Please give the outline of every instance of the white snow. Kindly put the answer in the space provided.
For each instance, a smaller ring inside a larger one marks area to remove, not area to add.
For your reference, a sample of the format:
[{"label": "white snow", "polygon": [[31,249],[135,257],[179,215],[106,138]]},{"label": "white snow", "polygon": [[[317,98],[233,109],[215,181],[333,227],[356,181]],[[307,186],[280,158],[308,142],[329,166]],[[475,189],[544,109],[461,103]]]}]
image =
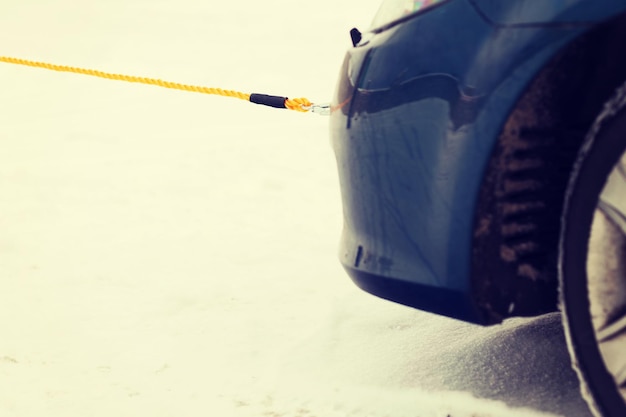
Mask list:
[{"label": "white snow", "polygon": [[[335,257],[342,220],[334,158],[327,140],[327,118],[259,107],[242,101],[0,64],[0,231],[0,333],[0,417],[171,416],[425,417],[587,415],[568,362],[557,315],[511,322],[492,328],[482,328],[416,311],[366,295],[350,283]],[[365,27],[378,7],[378,0],[297,2],[283,0],[220,2],[189,0],[105,0],[84,2],[23,0],[5,6],[0,16],[1,55],[237,90],[329,101],[352,27]]]}]

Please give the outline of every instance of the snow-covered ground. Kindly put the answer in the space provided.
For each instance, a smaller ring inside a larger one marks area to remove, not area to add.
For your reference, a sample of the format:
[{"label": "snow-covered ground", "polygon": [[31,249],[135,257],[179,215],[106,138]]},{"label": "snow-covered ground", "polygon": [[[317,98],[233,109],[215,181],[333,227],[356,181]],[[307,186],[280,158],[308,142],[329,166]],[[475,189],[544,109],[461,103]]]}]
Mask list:
[{"label": "snow-covered ground", "polygon": [[[412,310],[364,294],[349,282],[336,258],[341,212],[333,155],[327,139],[327,118],[260,107],[242,101],[0,64],[0,274],[0,417],[168,416],[421,417],[588,415],[578,395],[576,379],[569,366],[558,316],[552,315],[533,320],[515,320],[486,329]],[[319,102],[329,101],[352,26],[366,27],[378,6],[379,0],[259,1],[140,0],[58,1],[24,0],[4,6],[0,18],[1,55],[244,91],[306,97]]]}]

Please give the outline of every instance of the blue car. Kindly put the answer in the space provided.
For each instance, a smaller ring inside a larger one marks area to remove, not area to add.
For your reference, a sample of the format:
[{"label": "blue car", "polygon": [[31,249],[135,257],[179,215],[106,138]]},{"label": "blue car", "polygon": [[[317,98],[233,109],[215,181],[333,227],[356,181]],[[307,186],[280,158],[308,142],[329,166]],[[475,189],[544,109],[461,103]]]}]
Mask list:
[{"label": "blue car", "polygon": [[368,30],[351,30],[352,46],[347,53],[331,108],[331,136],[338,166],[345,222],[340,245],[340,260],[357,286],[374,295],[416,308],[470,322],[488,325],[516,316],[533,316],[560,310],[574,366],[580,378],[582,391],[595,415],[626,417],[626,0],[386,0]]}]

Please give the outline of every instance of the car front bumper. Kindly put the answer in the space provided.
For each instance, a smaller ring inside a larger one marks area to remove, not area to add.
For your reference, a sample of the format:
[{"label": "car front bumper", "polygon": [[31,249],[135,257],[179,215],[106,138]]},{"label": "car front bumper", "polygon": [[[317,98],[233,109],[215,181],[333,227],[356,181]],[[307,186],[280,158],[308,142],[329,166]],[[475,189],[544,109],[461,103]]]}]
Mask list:
[{"label": "car front bumper", "polygon": [[344,225],[340,247],[341,262],[357,285],[375,295],[420,309],[476,323],[485,323],[489,320],[476,303],[471,274],[471,262],[475,209],[484,171],[500,131],[509,113],[531,79],[563,45],[587,29],[586,25],[500,25],[488,20],[472,1],[452,0],[383,29],[367,33],[356,47],[349,50],[342,67],[331,114],[331,138],[336,155],[342,194]]}]

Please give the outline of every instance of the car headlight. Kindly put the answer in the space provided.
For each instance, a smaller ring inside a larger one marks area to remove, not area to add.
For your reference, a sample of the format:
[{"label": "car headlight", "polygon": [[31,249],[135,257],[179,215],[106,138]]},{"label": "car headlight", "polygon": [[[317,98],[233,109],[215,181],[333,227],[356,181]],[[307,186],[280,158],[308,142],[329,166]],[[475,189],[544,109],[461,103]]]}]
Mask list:
[{"label": "car headlight", "polygon": [[442,2],[446,0],[384,0],[372,23],[372,28],[378,28],[386,25],[394,21],[410,15]]}]

